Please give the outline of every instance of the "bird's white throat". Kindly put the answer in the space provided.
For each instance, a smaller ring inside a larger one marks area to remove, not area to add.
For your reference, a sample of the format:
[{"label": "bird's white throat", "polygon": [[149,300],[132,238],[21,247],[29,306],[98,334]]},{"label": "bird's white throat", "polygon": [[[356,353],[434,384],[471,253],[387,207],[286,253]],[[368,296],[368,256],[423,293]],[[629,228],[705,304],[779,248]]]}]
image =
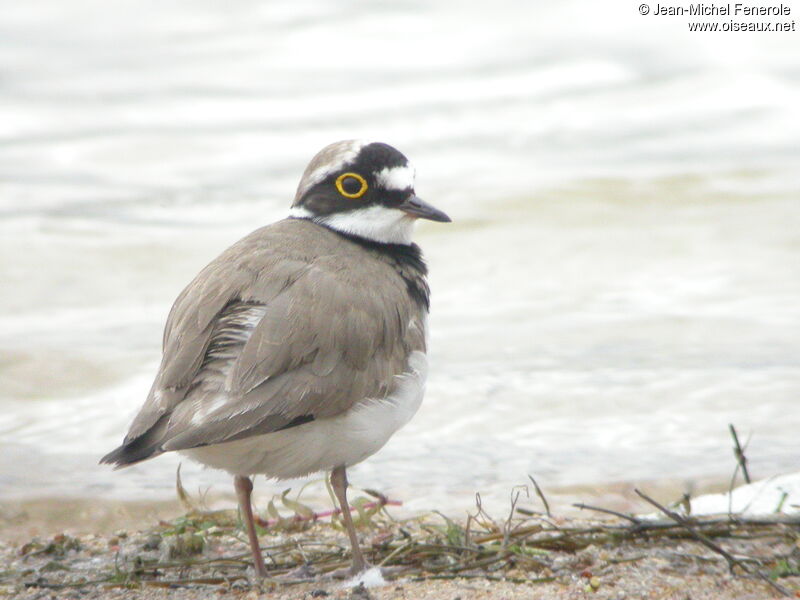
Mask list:
[{"label": "bird's white throat", "polygon": [[330,215],[316,216],[303,207],[292,207],[288,216],[292,217],[309,219],[338,231],[382,243],[411,244],[414,225],[416,219],[400,209],[392,208],[380,205],[374,205],[345,212],[335,213]]}]

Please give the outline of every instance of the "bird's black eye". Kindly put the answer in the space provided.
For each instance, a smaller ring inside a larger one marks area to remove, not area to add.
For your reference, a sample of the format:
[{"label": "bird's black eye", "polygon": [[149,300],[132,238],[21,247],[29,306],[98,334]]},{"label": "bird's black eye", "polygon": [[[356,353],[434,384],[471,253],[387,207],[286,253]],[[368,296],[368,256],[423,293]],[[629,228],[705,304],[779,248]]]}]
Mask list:
[{"label": "bird's black eye", "polygon": [[367,182],[360,174],[349,172],[341,175],[336,179],[335,184],[337,189],[342,196],[353,199],[362,197],[366,192],[368,188]]}]

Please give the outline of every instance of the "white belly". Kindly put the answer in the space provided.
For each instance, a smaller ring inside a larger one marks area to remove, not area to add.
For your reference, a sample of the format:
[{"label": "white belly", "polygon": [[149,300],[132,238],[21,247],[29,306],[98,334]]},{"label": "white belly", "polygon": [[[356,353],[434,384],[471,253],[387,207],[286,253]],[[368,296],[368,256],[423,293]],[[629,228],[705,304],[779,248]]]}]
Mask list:
[{"label": "white belly", "polygon": [[417,411],[423,398],[427,373],[427,361],[425,353],[416,351],[409,358],[410,371],[396,377],[397,388],[389,397],[378,400],[366,400],[347,412],[332,418],[317,420],[285,430],[235,441],[179,451],[184,455],[210,467],[222,469],[237,475],[265,474],[278,479],[299,477],[315,472],[329,470],[339,465],[350,466],[362,461],[382,448],[394,433],[407,423]]}]

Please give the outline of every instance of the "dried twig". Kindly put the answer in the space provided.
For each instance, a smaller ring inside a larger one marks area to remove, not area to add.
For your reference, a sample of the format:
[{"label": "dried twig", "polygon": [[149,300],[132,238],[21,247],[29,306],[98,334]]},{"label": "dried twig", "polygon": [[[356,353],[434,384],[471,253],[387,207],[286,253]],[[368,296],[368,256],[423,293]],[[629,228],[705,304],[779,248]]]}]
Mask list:
[{"label": "dried twig", "polygon": [[735,557],[695,529],[689,521],[673,511],[670,510],[636,488],[635,493],[644,500],[658,509],[664,514],[678,523],[694,538],[709,549],[725,558],[732,574],[736,565],[745,572],[762,580],[783,596],[790,597],[791,593],[786,589],[773,581],[768,577],[759,571],[755,571],[745,563]]},{"label": "dried twig", "polygon": [[[312,511],[302,514],[298,513],[291,517],[287,518],[280,518],[264,519],[254,514],[254,519],[257,525],[263,528],[269,528],[285,522],[299,523],[308,522],[314,522],[324,518],[340,515],[342,511],[338,508],[318,512]],[[402,506],[402,502],[388,499],[384,497],[374,502],[367,502],[360,505],[362,511],[366,510],[379,509],[387,505],[396,506]],[[358,506],[353,505],[348,507],[351,512],[358,511]]]},{"label": "dried twig", "polygon": [[512,531],[512,524],[516,506],[521,492],[524,488],[527,496],[528,491],[526,486],[519,486],[512,489],[511,496],[511,500],[509,514],[503,526],[503,542],[502,544],[503,548],[507,548],[508,546]]},{"label": "dried twig", "polygon": [[576,503],[571,505],[580,509],[591,510],[615,516],[631,522],[636,526],[643,524],[641,520],[633,516],[629,515],[609,509],[594,506],[581,503]]},{"label": "dried twig", "polygon": [[533,476],[529,474],[528,477],[533,485],[535,491],[537,495],[541,500],[544,506],[547,517],[551,518],[550,506],[543,492],[536,481]]},{"label": "dried twig", "polygon": [[741,468],[744,479],[747,484],[751,484],[751,480],[747,466],[747,459],[744,453],[744,450],[739,441],[736,429],[733,424],[729,424],[729,430],[734,442],[734,455],[738,463]]},{"label": "dried twig", "polygon": [[176,472],[176,495],[186,511],[191,512],[197,511],[197,508],[192,501],[189,495],[182,484],[181,475],[180,475],[182,463],[179,463]]}]

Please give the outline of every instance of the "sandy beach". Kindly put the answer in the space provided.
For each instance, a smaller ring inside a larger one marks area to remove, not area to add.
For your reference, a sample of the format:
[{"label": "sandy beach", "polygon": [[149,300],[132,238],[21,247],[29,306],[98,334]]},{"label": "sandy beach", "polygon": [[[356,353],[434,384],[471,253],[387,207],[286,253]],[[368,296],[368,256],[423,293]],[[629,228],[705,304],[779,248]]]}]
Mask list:
[{"label": "sandy beach", "polygon": [[[373,573],[367,589],[330,578],[328,574],[349,564],[348,544],[337,519],[315,521],[303,509],[262,530],[261,541],[271,576],[263,582],[254,582],[246,540],[236,511],[194,509],[188,512],[178,501],[170,503],[91,504],[64,500],[57,511],[52,503],[4,504],[0,513],[4,525],[0,534],[0,597],[26,599],[238,598],[242,600],[328,598],[361,600],[522,598],[675,599],[755,599],[793,597],[800,593],[800,519],[795,515],[730,518],[724,515],[698,518],[685,527],[666,519],[612,518],[587,510],[582,518],[547,515],[522,508],[512,516],[491,516],[479,510],[465,520],[451,519],[436,513],[396,520],[389,511],[361,502],[357,517],[362,544],[371,563],[390,569],[382,583]],[[77,525],[54,533],[72,514]],[[139,527],[117,527],[124,522]]]}]

